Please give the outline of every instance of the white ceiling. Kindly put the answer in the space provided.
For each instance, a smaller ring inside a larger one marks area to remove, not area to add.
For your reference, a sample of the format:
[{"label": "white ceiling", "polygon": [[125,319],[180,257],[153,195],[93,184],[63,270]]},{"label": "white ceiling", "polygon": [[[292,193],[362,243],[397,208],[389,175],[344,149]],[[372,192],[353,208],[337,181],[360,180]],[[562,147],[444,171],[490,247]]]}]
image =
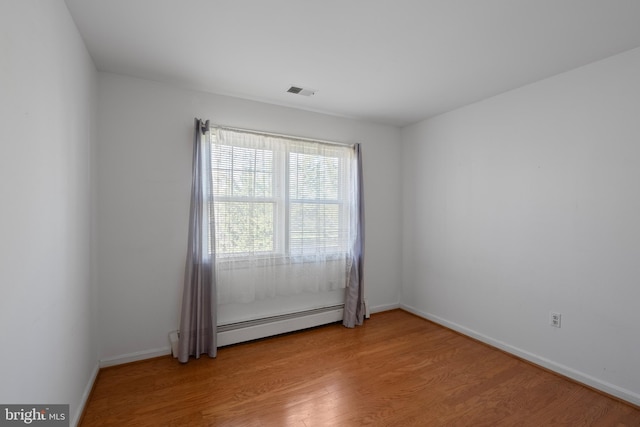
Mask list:
[{"label": "white ceiling", "polygon": [[[402,126],[589,63],[640,46],[640,1],[629,0],[65,0],[72,15],[99,70],[156,80],[187,88],[388,124]],[[319,90],[314,96],[306,97],[285,93],[291,84]]]}]

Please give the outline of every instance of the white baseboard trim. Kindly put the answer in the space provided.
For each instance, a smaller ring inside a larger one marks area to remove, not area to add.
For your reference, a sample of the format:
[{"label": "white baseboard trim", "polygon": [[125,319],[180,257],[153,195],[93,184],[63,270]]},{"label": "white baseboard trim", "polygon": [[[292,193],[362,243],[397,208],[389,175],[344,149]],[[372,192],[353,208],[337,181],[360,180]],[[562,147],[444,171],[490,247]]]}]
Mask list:
[{"label": "white baseboard trim", "polygon": [[126,354],[117,356],[110,357],[105,359],[101,359],[99,363],[100,368],[118,365],[162,356],[169,355],[171,354],[171,349],[168,345],[167,347],[145,350]]},{"label": "white baseboard trim", "polygon": [[504,342],[497,340],[473,330],[440,317],[417,309],[405,304],[400,304],[400,308],[418,316],[470,337],[511,354],[578,382],[635,405],[640,405],[640,394],[631,391],[598,379],[569,367],[513,346]]},{"label": "white baseboard trim", "polygon": [[71,419],[70,426],[77,426],[79,423],[85,407],[92,390],[93,386],[95,382],[100,368],[99,363],[96,364],[91,374],[88,382],[81,397],[81,399],[77,409],[74,415]]}]

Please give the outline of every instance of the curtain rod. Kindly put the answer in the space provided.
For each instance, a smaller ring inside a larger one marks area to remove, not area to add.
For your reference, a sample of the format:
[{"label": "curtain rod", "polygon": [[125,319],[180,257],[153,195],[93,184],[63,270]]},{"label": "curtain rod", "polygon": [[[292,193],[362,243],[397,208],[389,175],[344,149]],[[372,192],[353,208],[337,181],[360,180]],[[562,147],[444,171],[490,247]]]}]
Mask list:
[{"label": "curtain rod", "polygon": [[322,140],[315,139],[276,133],[259,131],[248,129],[232,127],[222,125],[210,124],[210,128],[215,128],[225,130],[248,133],[256,135],[290,139],[303,142],[311,142],[329,145],[347,147],[353,147],[357,144],[353,143],[351,144],[332,141]]}]

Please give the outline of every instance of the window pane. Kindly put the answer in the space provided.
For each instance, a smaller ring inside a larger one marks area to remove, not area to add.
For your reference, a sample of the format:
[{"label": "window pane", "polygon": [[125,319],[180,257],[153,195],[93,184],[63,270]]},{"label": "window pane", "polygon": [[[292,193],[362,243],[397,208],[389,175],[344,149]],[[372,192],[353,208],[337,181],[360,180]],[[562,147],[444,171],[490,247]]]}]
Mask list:
[{"label": "window pane", "polygon": [[213,188],[214,196],[226,196],[231,194],[232,182],[232,171],[224,169],[213,169],[212,173],[213,177]]},{"label": "window pane", "polygon": [[296,153],[289,153],[289,194],[292,199],[317,200],[337,200],[339,196],[339,183],[340,163],[338,158],[315,155],[311,155]]},{"label": "window pane", "polygon": [[264,198],[273,196],[273,152],[269,150],[263,150],[214,144],[211,156],[214,187],[214,196],[231,197],[257,197]]},{"label": "window pane", "polygon": [[216,234],[216,250],[218,254],[234,254],[262,252],[272,252],[275,246],[274,237],[274,203],[238,202],[216,202],[214,210]]},{"label": "window pane", "polygon": [[234,170],[233,173],[233,182],[232,195],[236,197],[251,197],[254,193],[254,171]]},{"label": "window pane", "polygon": [[339,252],[344,251],[346,243],[345,234],[341,233],[340,220],[340,205],[327,203],[291,203],[290,210],[290,232],[289,243],[291,255],[302,255]]}]

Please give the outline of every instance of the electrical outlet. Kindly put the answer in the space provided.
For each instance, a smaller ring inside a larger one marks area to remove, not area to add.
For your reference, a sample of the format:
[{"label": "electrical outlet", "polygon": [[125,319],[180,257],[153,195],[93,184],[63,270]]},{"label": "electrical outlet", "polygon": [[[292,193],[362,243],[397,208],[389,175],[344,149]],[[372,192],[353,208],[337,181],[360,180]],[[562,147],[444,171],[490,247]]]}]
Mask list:
[{"label": "electrical outlet", "polygon": [[562,327],[561,326],[561,314],[556,312],[550,312],[550,319],[549,321],[551,326],[558,328]]}]

